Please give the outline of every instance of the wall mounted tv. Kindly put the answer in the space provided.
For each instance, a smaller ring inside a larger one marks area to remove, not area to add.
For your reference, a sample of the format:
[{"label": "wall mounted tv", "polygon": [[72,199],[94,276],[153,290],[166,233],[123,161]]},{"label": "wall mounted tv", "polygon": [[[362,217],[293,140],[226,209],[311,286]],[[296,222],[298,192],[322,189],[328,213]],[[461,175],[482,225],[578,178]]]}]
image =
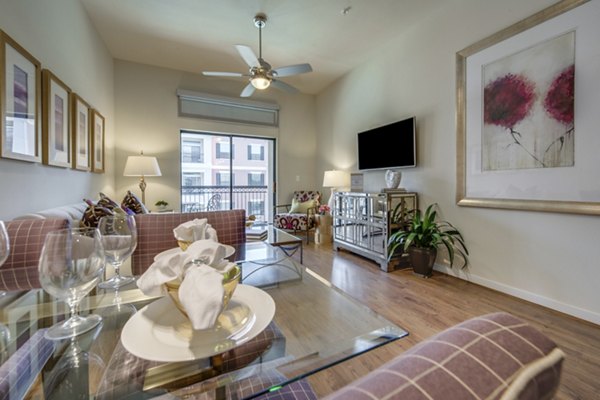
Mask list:
[{"label": "wall mounted tv", "polygon": [[363,170],[397,168],[416,167],[416,161],[415,116],[407,119],[399,121],[363,132],[358,133],[358,169]]}]

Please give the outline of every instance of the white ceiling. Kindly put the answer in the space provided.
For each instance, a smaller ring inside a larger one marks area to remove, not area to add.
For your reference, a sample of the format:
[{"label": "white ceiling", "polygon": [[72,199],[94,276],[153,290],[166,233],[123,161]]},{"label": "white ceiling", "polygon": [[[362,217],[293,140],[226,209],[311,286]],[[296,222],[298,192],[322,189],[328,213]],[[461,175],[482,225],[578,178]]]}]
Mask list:
[{"label": "white ceiling", "polygon": [[[347,72],[366,61],[373,52],[447,2],[443,0],[81,0],[92,21],[114,58],[201,74],[203,70],[247,73],[247,67],[233,46],[237,44],[249,45],[258,55],[258,30],[253,23],[253,16],[259,12],[267,13],[268,21],[263,31],[263,58],[275,68],[282,66],[307,62],[314,68],[312,73],[281,79],[308,94],[316,94]],[[350,5],[351,11],[344,16],[341,11]],[[237,79],[233,78],[205,77],[202,79]],[[240,77],[240,89],[246,84]]]}]

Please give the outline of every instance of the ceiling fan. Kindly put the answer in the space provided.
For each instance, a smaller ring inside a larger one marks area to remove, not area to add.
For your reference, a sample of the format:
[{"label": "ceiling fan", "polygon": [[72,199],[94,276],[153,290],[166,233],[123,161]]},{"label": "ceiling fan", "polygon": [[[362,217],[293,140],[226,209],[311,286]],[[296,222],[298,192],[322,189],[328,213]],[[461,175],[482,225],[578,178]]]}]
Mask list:
[{"label": "ceiling fan", "polygon": [[286,66],[273,69],[262,57],[262,30],[266,24],[267,18],[265,14],[259,13],[254,18],[254,24],[259,30],[259,54],[258,58],[249,46],[241,45],[235,45],[236,48],[240,55],[249,67],[249,72],[246,74],[231,72],[223,72],[203,71],[203,75],[208,76],[241,77],[249,77],[249,84],[244,88],[240,95],[242,97],[248,97],[252,95],[256,89],[263,90],[271,86],[284,91],[294,94],[300,92],[296,88],[276,78],[278,78],[311,72],[313,68],[308,63]]}]

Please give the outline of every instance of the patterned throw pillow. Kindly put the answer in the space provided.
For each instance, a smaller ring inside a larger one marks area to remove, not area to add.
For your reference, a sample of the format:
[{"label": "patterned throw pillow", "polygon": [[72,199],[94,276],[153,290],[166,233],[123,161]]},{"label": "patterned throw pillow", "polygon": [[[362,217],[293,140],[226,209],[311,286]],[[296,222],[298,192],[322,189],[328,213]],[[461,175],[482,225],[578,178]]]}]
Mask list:
[{"label": "patterned throw pillow", "polygon": [[105,216],[109,216],[114,214],[113,211],[108,208],[95,204],[89,199],[84,199],[88,206],[84,213],[80,222],[80,227],[89,227],[96,228],[100,219]]},{"label": "patterned throw pillow", "polygon": [[289,212],[292,213],[305,213],[307,212],[309,208],[316,207],[317,202],[315,201],[317,200],[310,200],[303,202],[298,201],[294,198],[293,200],[292,198],[292,204],[291,208]]},{"label": "patterned throw pillow", "polygon": [[127,191],[127,193],[120,206],[124,209],[128,208],[136,214],[148,214],[148,211],[145,206],[131,191]]},{"label": "patterned throw pillow", "polygon": [[104,193],[100,192],[99,194],[100,198],[96,204],[98,206],[99,206],[112,210],[115,208],[120,208],[119,204],[114,201],[104,194]]}]

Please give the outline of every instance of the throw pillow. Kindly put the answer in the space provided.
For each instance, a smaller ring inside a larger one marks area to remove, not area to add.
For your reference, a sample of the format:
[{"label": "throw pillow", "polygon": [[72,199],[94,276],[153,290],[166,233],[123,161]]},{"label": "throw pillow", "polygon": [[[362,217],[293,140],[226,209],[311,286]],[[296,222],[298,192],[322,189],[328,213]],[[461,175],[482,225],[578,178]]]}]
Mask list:
[{"label": "throw pillow", "polygon": [[131,191],[127,191],[127,193],[120,206],[124,209],[128,208],[136,214],[148,214],[148,211],[145,206]]},{"label": "throw pillow", "polygon": [[303,202],[301,202],[296,199],[292,199],[292,205],[289,212],[292,213],[306,213],[310,207],[316,207],[317,203],[316,200],[310,200]]},{"label": "throw pillow", "polygon": [[97,205],[111,210],[115,208],[120,208],[119,204],[114,201],[104,194],[104,193],[100,192],[99,194],[100,198],[96,204]]},{"label": "throw pillow", "polygon": [[100,199],[96,204],[98,206],[104,207],[112,211],[116,215],[135,215],[135,212],[126,207],[120,205],[101,192],[99,193]]},{"label": "throw pillow", "polygon": [[105,207],[94,204],[90,199],[84,199],[88,206],[84,213],[80,222],[80,227],[87,227],[96,228],[100,219],[105,216],[113,215],[113,211]]}]

